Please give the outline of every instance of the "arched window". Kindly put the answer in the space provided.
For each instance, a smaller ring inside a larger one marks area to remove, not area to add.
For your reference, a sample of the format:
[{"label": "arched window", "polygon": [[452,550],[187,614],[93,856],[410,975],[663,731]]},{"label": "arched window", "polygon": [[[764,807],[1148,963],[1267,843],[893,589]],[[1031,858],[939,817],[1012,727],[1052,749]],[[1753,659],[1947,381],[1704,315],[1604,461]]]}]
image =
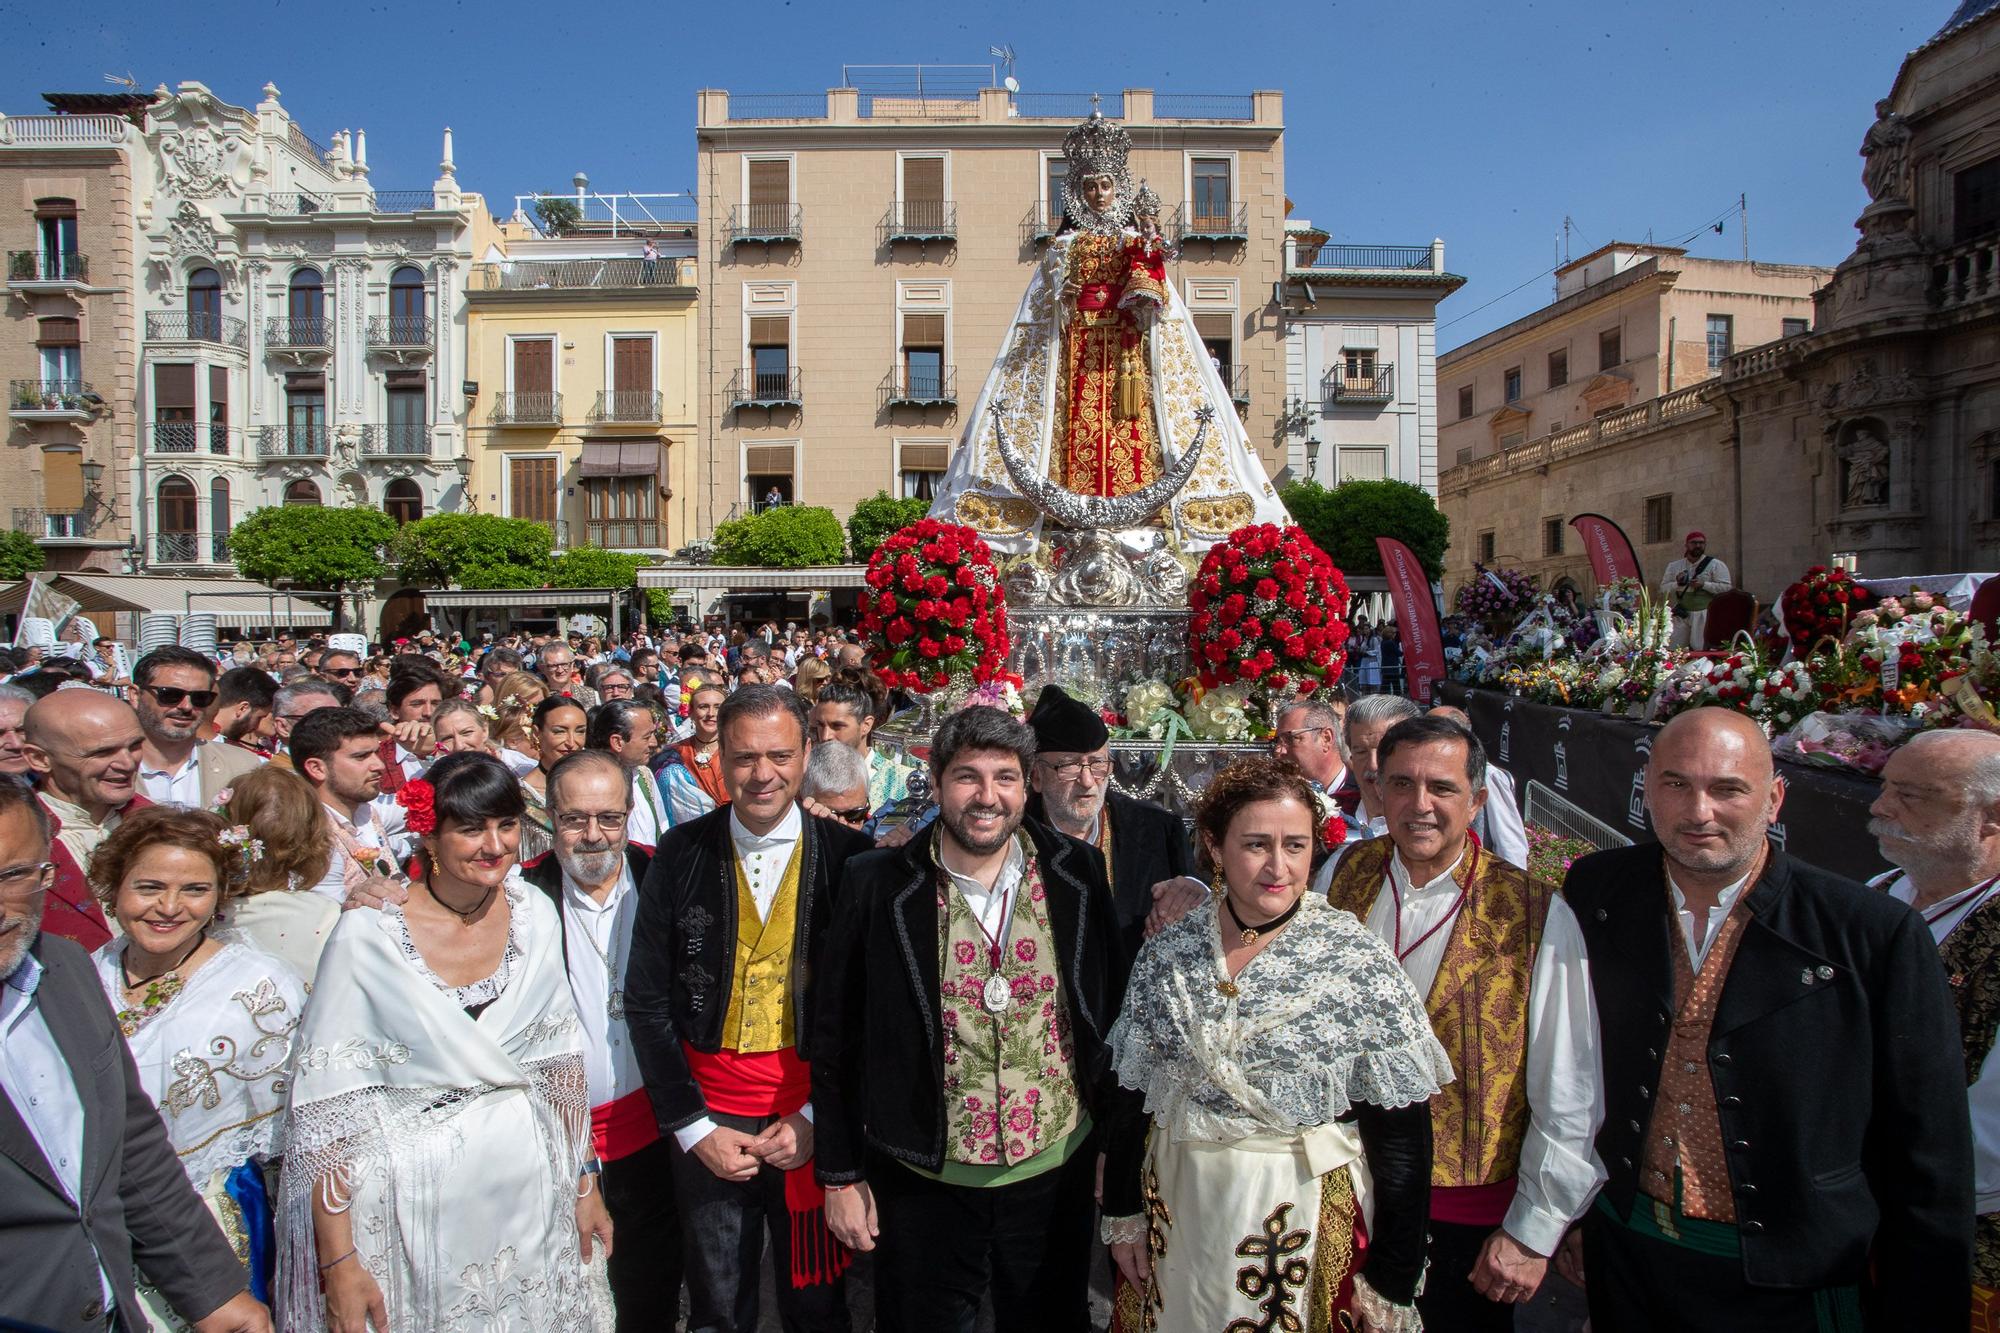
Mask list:
[{"label": "arched window", "polygon": [[293,321],[310,320],[315,322],[324,318],[324,292],[322,276],[311,268],[302,268],[292,275],[289,287],[288,314]]},{"label": "arched window", "polygon": [[187,313],[189,317],[189,338],[210,341],[220,341],[220,320],[222,312],[222,294],[219,274],[213,268],[203,267],[189,274],[187,300]]},{"label": "arched window", "polygon": [[231,527],[230,487],[227,479],[217,478],[211,481],[210,494],[210,519],[212,558],[215,563],[226,563],[228,559],[228,537]]},{"label": "arched window", "polygon": [[389,342],[401,345],[421,345],[428,341],[426,327],[426,296],[423,273],[418,269],[407,265],[396,268],[391,276],[389,294]]},{"label": "arched window", "polygon": [[289,484],[284,491],[282,503],[286,505],[299,505],[318,506],[322,504],[321,494],[317,485],[309,480],[298,480]]},{"label": "arched window", "polygon": [[198,494],[192,483],[179,475],[169,475],[161,480],[156,491],[156,559],[163,563],[193,563],[197,558]]},{"label": "arched window", "polygon": [[400,526],[423,518],[423,505],[421,489],[415,481],[407,478],[392,480],[385,489],[384,500],[384,511]]}]

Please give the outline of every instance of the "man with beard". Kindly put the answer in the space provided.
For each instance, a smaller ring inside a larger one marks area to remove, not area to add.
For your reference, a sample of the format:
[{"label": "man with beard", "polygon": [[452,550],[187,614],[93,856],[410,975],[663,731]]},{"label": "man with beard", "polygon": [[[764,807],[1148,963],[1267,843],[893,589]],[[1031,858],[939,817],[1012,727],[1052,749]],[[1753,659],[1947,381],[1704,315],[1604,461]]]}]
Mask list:
[{"label": "man with beard", "polygon": [[291,728],[290,750],[294,767],[318,793],[333,829],[333,852],[325,877],[311,889],[341,902],[390,900],[400,902],[404,896],[399,886],[386,891],[381,881],[396,881],[399,852],[377,816],[376,798],[380,795],[384,763],[380,753],[381,725],[372,715],[351,707],[324,707],[309,713]]},{"label": "man with beard", "polygon": [[835,1235],[854,1250],[875,1251],[879,1322],[887,1329],[972,1333],[982,1301],[990,1295],[999,1333],[1085,1333],[1094,1242],[1095,1127],[1125,1109],[1105,1043],[1129,972],[1100,852],[1025,814],[1035,734],[1001,710],[970,706],[950,716],[933,737],[929,760],[941,815],[903,846],[870,851],[850,864],[821,959],[811,1085],[820,1133],[817,1168]]},{"label": "man with beard", "polygon": [[240,749],[262,760],[268,760],[272,753],[272,719],[278,689],[267,674],[254,668],[234,667],[221,673],[217,680],[217,703],[206,730],[210,741]]},{"label": "man with beard", "polygon": [[1939,951],[1957,1009],[1973,1133],[1973,1183],[1976,1213],[1973,1282],[1974,1327],[1992,1327],[2000,1317],[2000,1073],[1992,1057],[2000,1015],[2000,893],[2000,736],[1975,729],[1922,732],[1896,751],[1882,770],[1882,791],[1871,807],[1869,831],[1877,837],[1882,857],[1898,866],[1871,883],[1922,916]]},{"label": "man with beard", "polygon": [[1679,714],[1653,739],[1644,794],[1660,842],[1594,853],[1572,864],[1562,893],[1584,933],[1601,1033],[1603,1123],[1595,1145],[1609,1177],[1580,1231],[1592,1325],[1617,1330],[1699,1329],[1716,1333],[1863,1327],[1935,1330],[1969,1327],[1973,1237],[1973,1157],[1965,1091],[1965,1058],[1942,965],[1924,920],[1905,904],[1792,858],[1768,839],[1786,793],[1761,730],[1743,714],[1708,706]]},{"label": "man with beard", "polygon": [[0,1108],[0,1254],[0,1286],[7,1315],[21,1327],[140,1328],[148,1324],[134,1291],[134,1264],[197,1333],[270,1333],[270,1312],[247,1292],[245,1273],[229,1243],[189,1183],[151,1100],[146,1096],[91,961],[71,942],[41,930],[44,899],[53,879],[51,825],[25,783],[0,777]]},{"label": "man with beard", "polygon": [[153,802],[207,810],[237,777],[258,767],[262,760],[242,749],[201,743],[200,734],[217,703],[216,668],[208,658],[189,649],[168,645],[144,655],[134,667],[133,699],[144,737],[139,776],[140,790]]},{"label": "man with beard", "polygon": [[871,744],[885,692],[879,700],[868,687],[872,683],[881,688],[872,675],[861,673],[843,673],[822,685],[811,710],[814,744],[837,742],[847,745],[868,762],[868,802],[873,810],[907,797],[907,781],[913,768],[898,761],[893,755]]},{"label": "man with beard", "polygon": [[36,696],[17,686],[0,684],[0,773],[28,780],[32,780],[32,772],[24,749],[26,712],[36,701]]},{"label": "man with beard", "polygon": [[112,937],[109,924],[82,874],[95,850],[129,811],[151,804],[136,786],[145,737],[136,714],[128,705],[94,690],[57,691],[27,710],[24,752],[40,784],[40,800],[54,818],[56,842],[51,854],[56,868],[42,928],[94,950]]},{"label": "man with beard", "polygon": [[659,1327],[678,1313],[682,1280],[682,1240],[674,1193],[669,1142],[661,1136],[625,1020],[624,995],[640,884],[645,882],[651,855],[626,839],[631,795],[625,763],[599,748],[566,755],[547,775],[547,794],[554,830],[553,852],[522,866],[522,877],[545,893],[560,913],[567,976],[584,1032],[595,1156],[602,1165],[600,1183],[617,1240],[606,1266],[621,1333]]},{"label": "man with beard", "polygon": [[844,866],[871,843],[833,820],[808,816],[797,805],[809,744],[804,703],[781,686],[746,685],[721,705],[717,742],[729,803],[668,830],[652,861],[637,908],[624,1007],[659,1129],[676,1140],[670,1155],[686,1250],[692,1328],[720,1333],[754,1333],[764,1232],[769,1233],[780,1318],[789,1333],[847,1333],[844,1271],[849,1260],[828,1229],[824,1200],[810,1169],[816,1146],[809,1065],[827,921]]},{"label": "man with beard", "polygon": [[1129,963],[1143,941],[1147,917],[1167,894],[1184,895],[1188,905],[1202,901],[1207,887],[1188,876],[1194,860],[1183,820],[1162,807],[1110,791],[1109,729],[1096,711],[1067,695],[1057,684],[1046,685],[1026,721],[1035,736],[1036,754],[1029,774],[1033,793],[1026,810],[1065,834],[1097,848],[1102,853],[1123,938],[1123,954]]}]

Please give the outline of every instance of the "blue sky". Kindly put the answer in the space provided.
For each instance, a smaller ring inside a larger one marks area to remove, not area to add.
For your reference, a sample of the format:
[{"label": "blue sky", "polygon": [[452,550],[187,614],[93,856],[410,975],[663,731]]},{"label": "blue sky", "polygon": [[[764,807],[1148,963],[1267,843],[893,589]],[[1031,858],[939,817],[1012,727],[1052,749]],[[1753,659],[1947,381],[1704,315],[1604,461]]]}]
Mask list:
[{"label": "blue sky", "polygon": [[[1860,206],[1858,142],[1905,54],[1943,24],[1956,0],[1707,0],[1539,0],[1270,4],[1255,0],[1156,0],[1143,4],[841,4],[796,0],[701,5],[442,0],[339,4],[210,0],[197,7],[99,0],[75,6],[14,6],[0,53],[0,111],[37,111],[42,90],[105,90],[104,73],[131,74],[145,88],[197,78],[230,102],[253,105],[267,79],[314,138],[363,126],[377,188],[424,188],[435,175],[442,126],[454,126],[460,181],[503,209],[515,193],[564,188],[580,168],[601,191],[686,190],[694,180],[694,90],[708,85],[743,92],[812,92],[839,84],[842,63],[988,62],[989,45],[1011,43],[1024,89],[1056,93],[1132,87],[1191,93],[1286,92],[1287,186],[1299,212],[1351,243],[1421,243],[1442,235],[1449,267],[1471,281],[1441,309],[1440,347],[1450,347],[1547,303],[1564,216],[1574,218],[1573,255],[1615,239],[1678,241],[1748,196],[1752,253],[1762,260],[1834,264],[1850,251]],[[1691,243],[1695,254],[1740,255],[1740,219]]]}]

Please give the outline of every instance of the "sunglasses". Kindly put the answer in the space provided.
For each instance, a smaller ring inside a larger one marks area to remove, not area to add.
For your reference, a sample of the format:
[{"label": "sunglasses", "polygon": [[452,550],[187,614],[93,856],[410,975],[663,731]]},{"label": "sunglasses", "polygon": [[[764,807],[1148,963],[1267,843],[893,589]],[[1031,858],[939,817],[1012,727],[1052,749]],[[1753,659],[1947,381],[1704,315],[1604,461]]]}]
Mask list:
[{"label": "sunglasses", "polygon": [[323,668],[321,674],[334,678],[358,677],[363,674],[363,668],[357,666],[352,668]]},{"label": "sunglasses", "polygon": [[185,701],[190,702],[198,709],[206,709],[219,697],[215,690],[191,690],[175,687],[144,686],[146,690],[161,707],[168,708],[177,707]]},{"label": "sunglasses", "polygon": [[871,808],[865,805],[841,809],[834,809],[830,811],[832,817],[844,823],[855,824],[864,823],[872,814]]}]

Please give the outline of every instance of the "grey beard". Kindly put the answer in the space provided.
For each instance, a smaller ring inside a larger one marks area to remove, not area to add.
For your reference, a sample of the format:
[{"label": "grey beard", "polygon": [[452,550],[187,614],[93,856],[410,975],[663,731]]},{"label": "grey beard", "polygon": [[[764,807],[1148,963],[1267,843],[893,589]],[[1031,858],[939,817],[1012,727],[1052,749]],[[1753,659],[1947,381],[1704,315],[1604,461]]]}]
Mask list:
[{"label": "grey beard", "polygon": [[622,859],[624,849],[619,846],[601,845],[603,850],[587,850],[580,848],[573,852],[557,851],[558,860],[567,875],[579,884],[590,885],[600,884],[616,873]]}]

